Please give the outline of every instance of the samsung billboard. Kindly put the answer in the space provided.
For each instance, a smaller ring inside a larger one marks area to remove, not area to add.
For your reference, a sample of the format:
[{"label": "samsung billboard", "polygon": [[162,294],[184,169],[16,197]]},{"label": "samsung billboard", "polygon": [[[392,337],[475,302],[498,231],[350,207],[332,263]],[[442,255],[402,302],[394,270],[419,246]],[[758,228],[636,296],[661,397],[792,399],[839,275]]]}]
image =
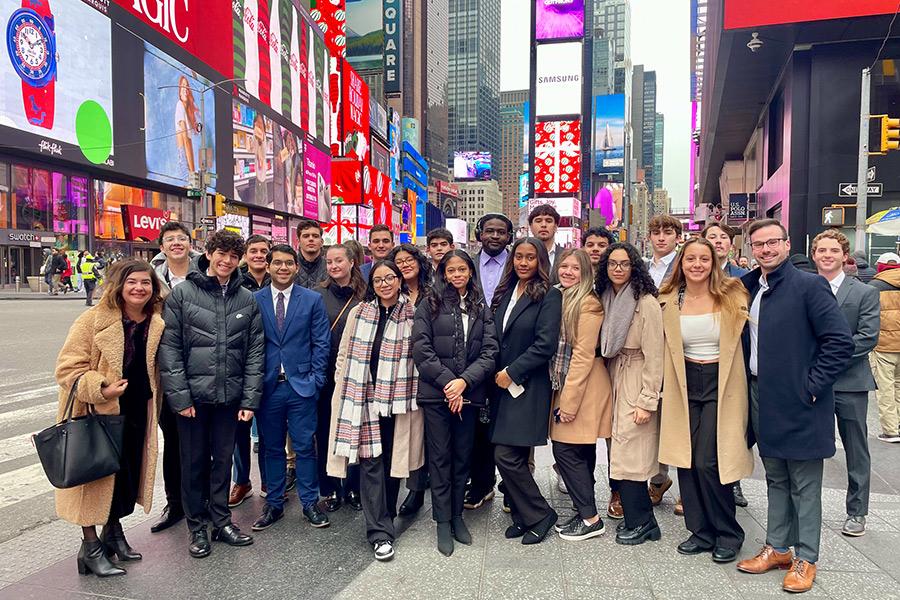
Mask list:
[{"label": "samsung billboard", "polygon": [[582,42],[566,42],[564,43],[544,44],[537,46],[536,71],[536,116],[569,115],[582,114]]}]

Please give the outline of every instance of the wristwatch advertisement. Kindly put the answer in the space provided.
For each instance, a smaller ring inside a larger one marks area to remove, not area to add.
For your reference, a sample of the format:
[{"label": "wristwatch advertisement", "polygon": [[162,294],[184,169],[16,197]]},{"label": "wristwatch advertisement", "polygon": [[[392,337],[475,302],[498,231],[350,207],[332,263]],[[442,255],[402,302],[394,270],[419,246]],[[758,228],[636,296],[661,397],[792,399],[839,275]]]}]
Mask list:
[{"label": "wristwatch advertisement", "polygon": [[8,53],[16,74],[21,78],[23,104],[26,117],[29,123],[49,130],[53,128],[55,109],[55,82],[57,78],[58,55],[57,55],[54,17],[48,0],[22,0],[22,7],[14,12],[8,21],[6,35]]}]

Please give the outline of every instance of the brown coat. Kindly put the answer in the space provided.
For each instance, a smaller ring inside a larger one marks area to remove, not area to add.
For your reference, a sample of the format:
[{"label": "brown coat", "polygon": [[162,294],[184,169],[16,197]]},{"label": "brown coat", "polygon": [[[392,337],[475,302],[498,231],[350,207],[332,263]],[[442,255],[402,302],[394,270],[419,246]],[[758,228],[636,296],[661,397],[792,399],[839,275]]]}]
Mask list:
[{"label": "brown coat", "polygon": [[[900,352],[900,290],[892,289],[887,286],[900,287],[900,269],[892,269],[880,272],[873,280],[873,284],[880,290],[880,332],[877,345],[875,349],[880,352],[886,352],[896,353]],[[885,286],[889,289],[884,290]]]},{"label": "brown coat", "polygon": [[[663,347],[664,341],[661,310],[657,299],[650,295],[645,295],[639,300],[623,349],[609,363],[609,372],[612,386],[613,410],[613,425],[610,462],[611,478],[621,480],[646,481],[659,471],[658,458],[659,434],[658,408],[663,372]],[[638,426],[634,422],[635,406],[652,412],[649,422]]]},{"label": "brown coat", "polygon": [[[119,403],[117,399],[107,401],[101,394],[101,386],[117,381],[122,378],[125,340],[121,311],[108,309],[101,304],[83,313],[72,325],[57,361],[56,378],[60,386],[57,421],[62,420],[69,392],[74,381],[80,375],[73,412],[75,417],[87,414],[87,405],[92,404],[98,414],[119,415]],[[149,513],[151,509],[157,458],[157,424],[161,404],[157,352],[164,328],[163,320],[158,311],[153,314],[149,323],[147,345],[147,370],[153,396],[148,401],[148,417],[137,502]],[[56,490],[56,508],[58,516],[67,521],[84,526],[105,524],[108,519],[113,495],[114,474],[99,480],[71,488]]]},{"label": "brown coat", "polygon": [[[746,301],[738,318],[722,311],[720,315],[720,344],[718,382],[717,425],[717,459],[720,481],[723,485],[738,481],[752,474],[754,464],[747,438],[748,416],[748,390],[741,334],[749,315]],[[659,459],[660,463],[681,468],[690,468],[692,464],[692,453],[685,364],[677,291],[660,298],[665,336],[665,363]]]},{"label": "brown coat", "polygon": [[[421,409],[394,416],[394,433],[390,476],[396,478],[407,478],[411,472],[424,466],[424,418]],[[331,401],[331,420],[329,428],[328,458],[326,465],[327,475],[345,479],[347,475],[348,459],[334,454],[336,426],[341,404],[341,382],[346,373],[347,363],[346,359],[353,322],[357,317],[360,307],[358,305],[350,310],[339,348],[336,362],[335,379],[336,385]]]},{"label": "brown coat", "polygon": [[554,393],[553,409],[559,408],[564,412],[576,415],[575,420],[569,423],[557,423],[552,418],[550,424],[550,440],[576,444],[595,444],[597,439],[610,437],[612,429],[612,408],[610,379],[603,358],[596,355],[603,315],[602,305],[595,297],[589,296],[582,305],[578,322],[577,335],[572,345],[572,356],[562,390]]}]

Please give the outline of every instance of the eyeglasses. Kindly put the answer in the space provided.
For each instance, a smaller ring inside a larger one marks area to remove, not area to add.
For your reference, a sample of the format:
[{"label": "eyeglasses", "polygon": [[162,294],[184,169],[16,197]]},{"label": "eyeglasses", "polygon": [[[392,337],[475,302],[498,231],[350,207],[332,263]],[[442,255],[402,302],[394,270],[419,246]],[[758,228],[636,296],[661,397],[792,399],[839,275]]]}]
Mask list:
[{"label": "eyeglasses", "polygon": [[187,236],[183,235],[177,236],[167,236],[163,238],[162,243],[187,242],[191,239]]},{"label": "eyeglasses", "polygon": [[374,287],[379,287],[383,285],[392,285],[398,278],[394,275],[389,275],[382,277],[377,277],[373,278],[372,282]]},{"label": "eyeglasses", "polygon": [[627,271],[632,268],[632,263],[629,261],[621,261],[608,260],[608,266],[610,270],[617,271],[615,270]]},{"label": "eyeglasses", "polygon": [[763,241],[750,242],[750,246],[755,250],[760,250],[765,246],[771,249],[777,248],[780,244],[782,242],[786,241],[786,238],[773,238]]},{"label": "eyeglasses", "polygon": [[400,267],[408,265],[412,265],[416,263],[416,259],[411,257],[409,258],[396,260],[394,261],[397,266]]},{"label": "eyeglasses", "polygon": [[273,260],[270,265],[273,266],[277,269],[283,267],[292,268],[296,266],[296,262],[292,260],[288,260],[284,261],[280,260]]}]

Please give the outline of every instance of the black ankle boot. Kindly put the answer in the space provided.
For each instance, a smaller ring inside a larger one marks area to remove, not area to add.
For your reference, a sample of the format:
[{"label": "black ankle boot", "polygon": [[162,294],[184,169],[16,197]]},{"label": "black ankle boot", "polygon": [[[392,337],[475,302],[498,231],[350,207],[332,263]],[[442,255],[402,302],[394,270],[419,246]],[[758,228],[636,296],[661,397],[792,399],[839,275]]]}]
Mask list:
[{"label": "black ankle boot", "polygon": [[105,553],[103,544],[98,540],[90,542],[83,541],[77,557],[77,565],[79,574],[84,575],[92,573],[100,577],[104,577],[122,575],[126,573],[125,569],[115,566],[108,558]]},{"label": "black ankle boot", "polygon": [[437,525],[437,541],[438,549],[443,555],[448,556],[452,555],[454,548],[453,536],[449,522],[439,522]]},{"label": "black ankle boot", "polygon": [[451,519],[451,528],[455,539],[465,545],[472,545],[472,537],[462,517],[458,516]]},{"label": "black ankle boot", "polygon": [[117,556],[119,561],[137,561],[142,559],[142,555],[131,548],[126,539],[120,523],[115,523],[117,524],[104,526],[100,536],[100,540],[105,549],[107,556],[111,558]]},{"label": "black ankle boot", "polygon": [[410,491],[403,503],[401,505],[399,511],[399,516],[411,516],[417,513],[422,507],[424,503],[424,491]]}]

